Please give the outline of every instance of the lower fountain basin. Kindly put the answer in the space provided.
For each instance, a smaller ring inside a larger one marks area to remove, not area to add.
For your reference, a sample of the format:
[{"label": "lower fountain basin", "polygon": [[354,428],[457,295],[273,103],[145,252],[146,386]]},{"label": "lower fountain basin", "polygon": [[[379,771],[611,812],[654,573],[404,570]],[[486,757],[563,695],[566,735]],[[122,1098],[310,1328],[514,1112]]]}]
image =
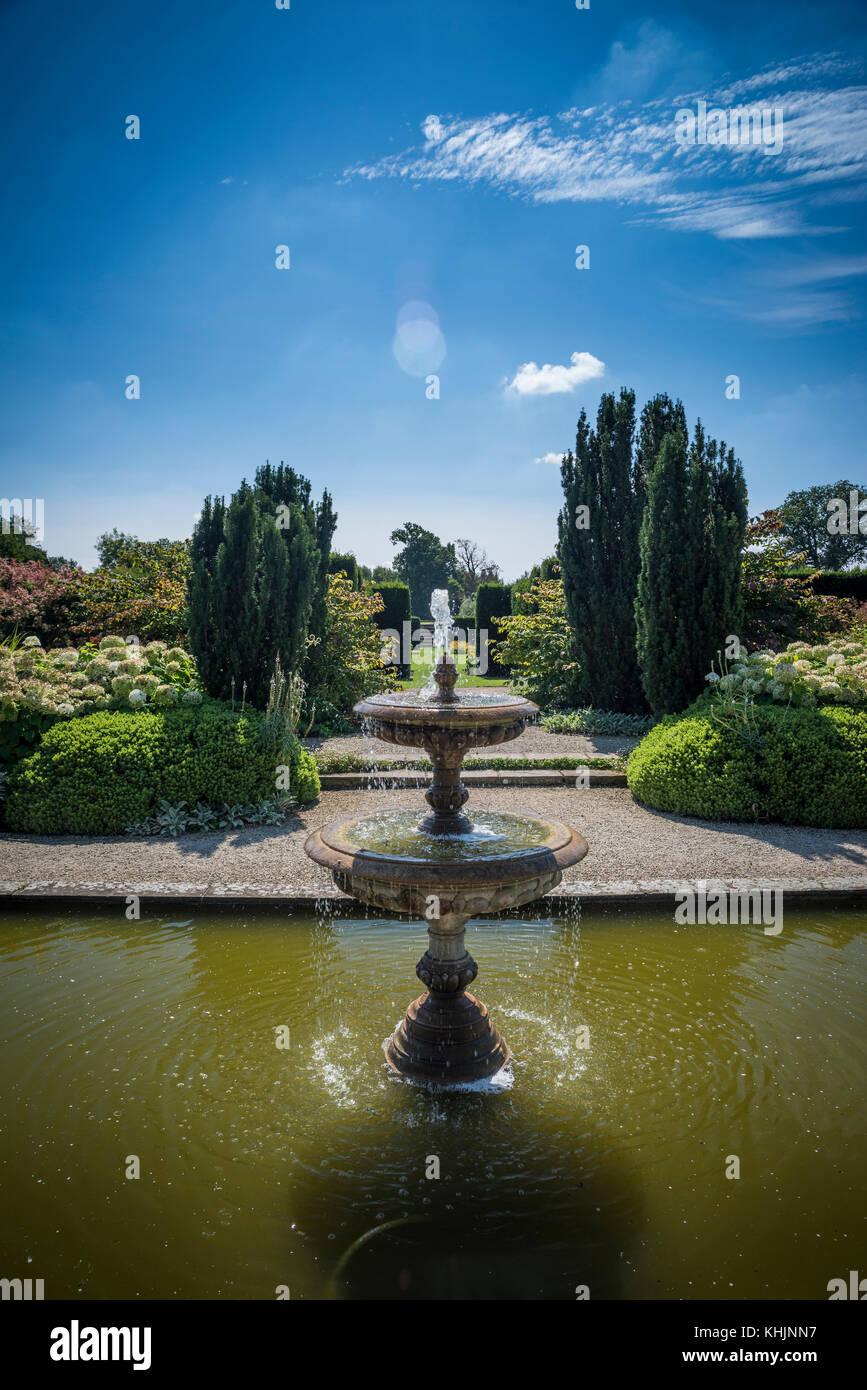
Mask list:
[{"label": "lower fountain basin", "polygon": [[425,914],[430,896],[438,897],[440,911],[468,916],[505,910],[533,901],[560,883],[563,870],[582,860],[589,848],[584,837],[567,825],[534,816],[479,811],[474,815],[472,833],[451,836],[431,835],[419,828],[413,814],[400,812],[343,819],[310,834],[304,847],[309,857],[330,870],[338,886],[353,897],[388,910]]}]

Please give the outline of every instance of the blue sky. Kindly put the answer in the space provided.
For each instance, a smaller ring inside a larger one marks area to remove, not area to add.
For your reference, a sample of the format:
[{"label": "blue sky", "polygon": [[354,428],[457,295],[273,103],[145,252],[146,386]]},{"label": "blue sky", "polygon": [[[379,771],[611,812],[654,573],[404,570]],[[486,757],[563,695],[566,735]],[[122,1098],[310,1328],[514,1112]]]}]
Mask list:
[{"label": "blue sky", "polygon": [[[666,389],[743,459],[753,512],[779,502],[790,488],[846,477],[865,482],[864,199],[867,194],[866,31],[859,4],[614,5],[595,0],[582,12],[569,0],[440,0],[436,3],[292,0],[287,12],[268,0],[43,6],[7,0],[0,10],[3,173],[0,423],[0,493],[44,498],[47,548],[93,565],[95,536],[114,525],[147,538],[188,536],[206,492],[230,492],[265,459],[287,461],[333,494],[340,519],[335,544],[369,564],[391,562],[390,530],[413,519],[449,538],[473,536],[511,579],[553,548],[560,493],[556,456],[571,445],[581,405],[594,411],[601,391],[633,386],[639,400]],[[782,111],[782,149],[677,144],[674,113],[703,101],[722,110],[748,104]],[[576,245],[590,246],[590,269],[575,269]],[[141,399],[125,399],[128,375],[141,378]],[[290,269],[275,268],[276,246],[290,246]],[[127,116],[140,117],[141,139],[125,138]],[[440,376],[440,399],[427,399],[426,375]],[[728,375],[740,377],[740,399],[725,398]]]}]

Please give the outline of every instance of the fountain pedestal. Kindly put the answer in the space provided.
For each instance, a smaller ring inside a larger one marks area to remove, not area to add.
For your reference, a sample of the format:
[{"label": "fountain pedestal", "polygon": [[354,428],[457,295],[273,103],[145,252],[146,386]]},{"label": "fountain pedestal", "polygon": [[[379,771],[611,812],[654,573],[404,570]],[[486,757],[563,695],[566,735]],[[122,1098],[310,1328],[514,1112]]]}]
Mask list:
[{"label": "fountain pedestal", "polygon": [[444,1084],[486,1079],[499,1071],[509,1058],[509,1048],[494,1027],[486,1006],[466,991],[477,975],[478,965],[465,948],[465,914],[447,913],[429,925],[429,947],[416,966],[416,973],[428,991],[410,1004],[405,1017],[385,1047],[387,1061],[394,1070],[407,1078]]}]

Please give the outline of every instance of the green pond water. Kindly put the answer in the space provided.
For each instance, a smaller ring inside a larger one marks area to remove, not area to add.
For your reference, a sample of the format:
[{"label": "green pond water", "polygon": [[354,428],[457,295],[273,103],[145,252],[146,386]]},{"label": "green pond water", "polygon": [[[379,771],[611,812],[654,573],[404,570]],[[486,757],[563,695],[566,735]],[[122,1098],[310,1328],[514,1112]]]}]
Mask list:
[{"label": "green pond water", "polygon": [[[827,1298],[827,1281],[865,1267],[864,1114],[865,914],[831,909],[801,915],[788,911],[779,937],[754,926],[678,926],[669,915],[589,914],[564,920],[478,921],[468,928],[468,946],[481,964],[477,989],[514,1052],[510,1083],[488,1093],[436,1094],[390,1078],[381,1046],[418,990],[413,968],[427,941],[420,922],[208,913],[196,908],[127,922],[122,900],[112,910],[72,915],[6,912],[0,918],[0,1202],[0,1277],[44,1278],[46,1298],[273,1299],[280,1285],[294,1298],[572,1298],[581,1284],[596,1298]],[[124,1176],[129,1155],[140,1157],[141,1179]],[[725,1178],[730,1155],[740,1158],[740,1179]],[[289,1027],[289,1049],[275,1046],[279,1026]]]}]

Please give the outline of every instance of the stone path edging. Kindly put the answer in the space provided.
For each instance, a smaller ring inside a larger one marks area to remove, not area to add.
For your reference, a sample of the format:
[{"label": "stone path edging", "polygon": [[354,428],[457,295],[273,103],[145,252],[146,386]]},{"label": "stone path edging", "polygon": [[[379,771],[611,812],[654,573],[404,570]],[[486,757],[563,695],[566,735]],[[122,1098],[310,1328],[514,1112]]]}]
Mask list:
[{"label": "stone path edging", "polygon": [[[82,906],[130,896],[167,902],[223,904],[236,906],[288,904],[298,910],[315,911],[327,906],[329,911],[338,906],[344,915],[371,915],[363,906],[331,886],[316,894],[294,885],[237,883],[107,882],[38,881],[30,882],[0,881],[0,907],[37,902]],[[848,878],[820,879],[787,878],[767,879],[646,880],[597,882],[585,881],[560,887],[517,915],[534,915],[574,910],[576,902],[586,901],[596,905],[621,905],[636,908],[669,906],[675,894],[702,889],[708,893],[759,890],[779,890],[796,904],[818,902],[867,906],[867,875]]]}]

